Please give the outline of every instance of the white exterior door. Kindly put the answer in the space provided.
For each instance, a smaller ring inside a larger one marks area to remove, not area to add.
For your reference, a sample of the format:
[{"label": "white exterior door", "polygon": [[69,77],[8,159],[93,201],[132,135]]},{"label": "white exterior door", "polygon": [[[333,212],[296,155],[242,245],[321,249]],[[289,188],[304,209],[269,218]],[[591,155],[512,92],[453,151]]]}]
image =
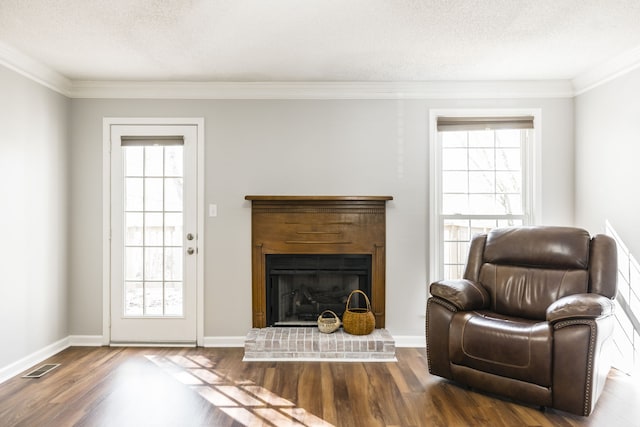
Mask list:
[{"label": "white exterior door", "polygon": [[196,125],[110,125],[110,343],[160,343],[195,344],[197,337],[197,272],[198,230],[197,202],[198,130]]}]

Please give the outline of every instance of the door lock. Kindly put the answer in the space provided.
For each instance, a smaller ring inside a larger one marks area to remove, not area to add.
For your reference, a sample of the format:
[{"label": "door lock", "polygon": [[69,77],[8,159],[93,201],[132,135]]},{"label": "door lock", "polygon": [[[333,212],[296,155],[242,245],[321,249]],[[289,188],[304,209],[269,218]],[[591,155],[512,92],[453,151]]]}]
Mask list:
[{"label": "door lock", "polygon": [[188,233],[186,237],[188,241],[189,239],[190,241],[194,239],[194,235],[192,233]]}]

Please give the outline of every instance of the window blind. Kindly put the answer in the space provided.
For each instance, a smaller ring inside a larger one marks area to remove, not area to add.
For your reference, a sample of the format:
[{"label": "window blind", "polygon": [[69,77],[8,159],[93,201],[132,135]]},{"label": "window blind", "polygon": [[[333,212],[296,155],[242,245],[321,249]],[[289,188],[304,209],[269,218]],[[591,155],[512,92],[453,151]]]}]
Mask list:
[{"label": "window blind", "polygon": [[121,136],[121,146],[167,146],[184,145],[184,140],[183,136]]},{"label": "window blind", "polygon": [[506,117],[437,117],[437,129],[439,132],[454,131],[467,131],[488,130],[511,129],[534,129],[534,116],[508,116]]}]

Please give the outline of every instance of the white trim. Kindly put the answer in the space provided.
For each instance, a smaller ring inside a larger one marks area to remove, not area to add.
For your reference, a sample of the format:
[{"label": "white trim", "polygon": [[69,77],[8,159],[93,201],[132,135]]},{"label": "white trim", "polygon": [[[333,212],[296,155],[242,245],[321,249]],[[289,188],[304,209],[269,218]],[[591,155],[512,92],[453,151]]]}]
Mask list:
[{"label": "white trim", "polygon": [[547,98],[562,97],[569,98],[573,96],[573,89],[569,80],[531,80],[529,81],[434,81],[412,82],[190,82],[74,81],[70,97],[75,98],[89,98],[204,99],[470,99],[493,98]]},{"label": "white trim", "polygon": [[0,41],[0,64],[44,86],[70,98],[88,98],[121,99],[135,98],[150,99],[464,99],[557,98],[570,98],[574,96],[574,85],[568,79],[546,80],[457,81],[382,82],[361,82],[357,81],[343,82],[229,82],[141,81],[94,81],[72,80]]},{"label": "white trim", "polygon": [[111,297],[110,286],[111,258],[110,260],[111,246],[110,242],[111,238],[111,166],[110,162],[111,138],[110,127],[116,125],[195,125],[197,129],[197,138],[198,162],[196,199],[197,219],[197,235],[199,239],[197,252],[196,291],[197,298],[196,305],[196,345],[202,346],[204,342],[204,258],[205,251],[204,244],[204,189],[205,185],[204,164],[204,148],[205,144],[204,137],[204,118],[163,118],[159,117],[149,118],[122,118],[104,117],[103,122],[103,270],[102,274],[103,286],[103,324],[102,345],[110,345],[110,318],[111,310],[110,303]]},{"label": "white trim", "polygon": [[204,337],[202,346],[211,348],[220,347],[244,347],[246,336],[207,336],[209,337]]},{"label": "white trim", "polygon": [[102,152],[103,164],[102,202],[103,212],[102,253],[103,257],[102,268],[102,276],[103,290],[102,294],[103,308],[103,329],[102,333],[103,341],[103,345],[109,345],[110,339],[110,315],[111,309],[110,304],[111,300],[110,285],[111,259],[110,255],[111,249],[111,154],[110,129],[112,124],[116,124],[115,119],[103,118],[103,148]]},{"label": "white trim", "polygon": [[572,81],[565,79],[547,80],[462,81],[374,82],[351,81],[347,82],[195,82],[173,81],[94,81],[72,80],[43,64],[0,42],[0,64],[42,85],[71,98],[127,99],[131,98],[146,99],[457,99],[570,98],[574,96]]},{"label": "white trim", "polygon": [[429,234],[428,238],[429,244],[429,255],[428,284],[441,278],[440,267],[440,261],[441,255],[439,251],[441,238],[440,228],[438,225],[438,215],[433,214],[439,209],[439,201],[440,176],[435,172],[440,170],[439,164],[441,155],[440,157],[438,146],[437,121],[438,116],[447,114],[452,110],[445,110],[431,109],[429,112],[429,131],[428,135],[429,159],[429,208],[428,212],[429,218]]},{"label": "white trim", "polygon": [[464,81],[380,82],[192,82],[103,81],[71,80],[57,71],[0,41],[0,64],[42,85],[70,98],[88,98],[207,99],[463,99],[494,98],[537,98],[574,97],[640,67],[640,47],[627,51],[605,62],[570,79],[540,80]]},{"label": "white trim", "polygon": [[115,347],[148,348],[152,347],[155,348],[195,348],[196,344],[192,342],[112,342],[108,345],[111,347]]},{"label": "white trim", "polygon": [[580,95],[586,92],[632,71],[640,66],[640,46],[613,58],[577,76],[572,80],[574,96]]},{"label": "white trim", "polygon": [[70,339],[66,337],[26,356],[4,367],[0,367],[0,384],[47,359],[69,347]]},{"label": "white trim", "polygon": [[204,283],[204,255],[206,251],[205,244],[205,231],[204,227],[205,221],[205,132],[204,127],[205,123],[204,118],[196,118],[192,121],[197,127],[197,180],[196,187],[197,239],[198,254],[197,252],[196,291],[197,298],[196,315],[197,328],[196,343],[199,347],[204,345],[204,324],[205,320],[204,311],[205,304]]},{"label": "white trim", "polygon": [[71,335],[68,337],[69,341],[69,346],[88,347],[98,347],[103,346],[104,342],[104,337],[101,335]]},{"label": "white trim", "polygon": [[442,278],[440,244],[441,239],[437,213],[439,209],[439,194],[440,190],[439,175],[435,173],[440,170],[440,156],[438,144],[437,117],[442,116],[454,117],[459,116],[517,116],[532,115],[534,119],[534,142],[526,147],[528,163],[526,171],[528,184],[525,203],[528,211],[532,215],[526,219],[531,225],[542,220],[541,215],[542,210],[541,175],[542,115],[542,108],[521,108],[475,109],[429,109],[429,116],[429,194],[429,266],[429,283]]},{"label": "white trim", "polygon": [[426,336],[423,335],[413,336],[392,335],[392,336],[395,341],[395,347],[398,348],[406,347],[407,348],[426,348]]},{"label": "white trim", "polygon": [[57,92],[61,94],[69,97],[72,91],[73,82],[53,69],[31,58],[8,45],[0,41],[0,64],[31,80]]}]

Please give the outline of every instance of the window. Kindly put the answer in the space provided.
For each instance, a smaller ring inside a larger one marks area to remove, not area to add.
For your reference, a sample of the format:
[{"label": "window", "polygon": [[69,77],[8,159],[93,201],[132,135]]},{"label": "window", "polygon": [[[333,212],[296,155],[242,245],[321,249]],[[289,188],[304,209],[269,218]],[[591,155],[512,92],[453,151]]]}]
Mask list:
[{"label": "window", "polygon": [[432,114],[433,135],[431,176],[432,182],[431,211],[432,261],[432,279],[453,279],[462,277],[467,257],[470,240],[474,234],[486,232],[495,227],[523,225],[532,223],[533,173],[534,115],[472,116]]},{"label": "window", "polygon": [[618,257],[618,293],[615,301],[616,307],[614,314],[617,324],[614,330],[613,340],[615,349],[613,364],[616,368],[630,375],[638,375],[640,371],[640,264],[631,253],[611,224],[606,220],[605,228],[606,234],[612,237],[616,242]]}]

